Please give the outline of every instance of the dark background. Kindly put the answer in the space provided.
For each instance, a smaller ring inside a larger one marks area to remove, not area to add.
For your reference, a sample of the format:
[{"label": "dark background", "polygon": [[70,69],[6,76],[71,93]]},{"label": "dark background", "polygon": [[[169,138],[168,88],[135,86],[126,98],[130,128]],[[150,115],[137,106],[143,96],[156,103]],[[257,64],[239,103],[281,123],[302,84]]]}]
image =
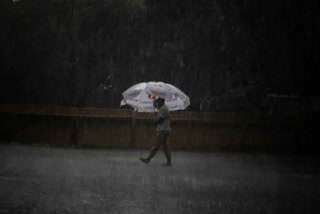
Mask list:
[{"label": "dark background", "polygon": [[[17,2],[0,0],[0,102],[5,103],[118,108],[121,100],[121,93],[133,84],[144,81],[159,81],[170,82],[184,91],[191,99],[190,110],[199,110],[199,103],[204,99],[224,97],[244,91],[246,101],[257,108],[261,108],[254,99],[250,99],[249,89],[258,95],[260,101],[268,94],[294,95],[305,101],[319,95],[319,86],[316,74],[319,69],[319,32],[320,18],[318,1],[278,0],[261,1],[251,0],[69,0],[21,0]],[[246,109],[234,109],[225,107],[224,111],[241,111]]]}]

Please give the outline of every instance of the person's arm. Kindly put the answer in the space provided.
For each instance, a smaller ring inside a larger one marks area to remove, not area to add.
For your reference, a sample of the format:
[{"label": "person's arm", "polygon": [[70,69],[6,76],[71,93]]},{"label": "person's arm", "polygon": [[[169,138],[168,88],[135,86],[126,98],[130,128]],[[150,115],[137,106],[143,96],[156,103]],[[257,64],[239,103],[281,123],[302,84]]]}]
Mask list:
[{"label": "person's arm", "polygon": [[158,118],[158,120],[153,124],[156,126],[164,121],[164,119],[165,118],[162,117]]}]

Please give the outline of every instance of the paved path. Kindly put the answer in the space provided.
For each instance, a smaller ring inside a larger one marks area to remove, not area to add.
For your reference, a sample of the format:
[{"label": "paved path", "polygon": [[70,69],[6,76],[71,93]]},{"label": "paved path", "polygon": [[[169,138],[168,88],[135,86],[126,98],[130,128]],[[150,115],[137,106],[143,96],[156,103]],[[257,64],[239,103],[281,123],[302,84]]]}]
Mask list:
[{"label": "paved path", "polygon": [[160,167],[165,160],[161,150],[150,164],[146,165],[139,161],[139,157],[147,155],[148,151],[144,150],[120,150],[37,147],[21,145],[0,144],[0,213],[33,213],[37,214],[84,213],[98,214],[103,213],[111,214],[116,213],[122,214],[129,213],[148,214],[157,213],[161,214],[172,213],[176,214],[183,213],[278,213],[318,213],[320,206],[320,177],[318,165],[311,158],[283,155],[233,153],[209,153],[174,151],[173,168]]}]

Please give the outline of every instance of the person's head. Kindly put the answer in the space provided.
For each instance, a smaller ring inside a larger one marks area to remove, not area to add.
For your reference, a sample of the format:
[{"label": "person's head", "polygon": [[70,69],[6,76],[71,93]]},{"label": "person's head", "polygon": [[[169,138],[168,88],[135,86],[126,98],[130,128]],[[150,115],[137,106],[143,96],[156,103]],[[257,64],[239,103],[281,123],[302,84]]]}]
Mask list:
[{"label": "person's head", "polygon": [[165,102],[165,99],[161,98],[157,98],[156,101],[156,108],[159,108],[163,106]]}]

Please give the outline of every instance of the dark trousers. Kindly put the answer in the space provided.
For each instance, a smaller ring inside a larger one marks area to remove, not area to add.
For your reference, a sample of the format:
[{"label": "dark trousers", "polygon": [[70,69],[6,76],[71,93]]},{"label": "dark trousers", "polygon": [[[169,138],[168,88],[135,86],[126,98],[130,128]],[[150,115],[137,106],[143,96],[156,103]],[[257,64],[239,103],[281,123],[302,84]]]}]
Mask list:
[{"label": "dark trousers", "polygon": [[171,131],[158,131],[156,135],[156,140],[154,145],[151,149],[148,159],[150,160],[154,157],[161,145],[163,146],[163,149],[168,162],[171,162],[170,144],[169,140],[170,132]]}]

